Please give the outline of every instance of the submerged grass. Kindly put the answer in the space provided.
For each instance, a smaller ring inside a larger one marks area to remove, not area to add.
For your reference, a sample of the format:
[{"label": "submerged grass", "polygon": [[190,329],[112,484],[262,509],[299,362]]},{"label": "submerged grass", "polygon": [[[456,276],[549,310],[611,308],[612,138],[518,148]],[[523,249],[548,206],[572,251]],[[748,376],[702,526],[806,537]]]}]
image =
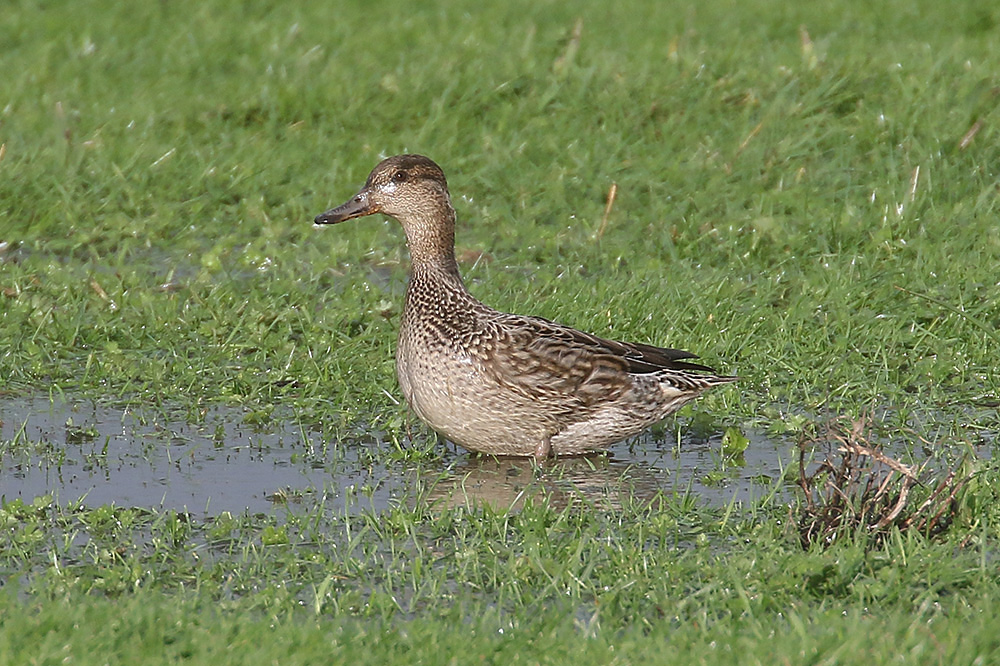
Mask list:
[{"label": "submerged grass", "polygon": [[[318,425],[341,447],[362,423],[400,442],[421,431],[393,397],[392,346],[405,278],[405,247],[395,223],[370,220],[318,231],[312,216],[353,193],[380,156],[406,151],[426,153],[445,167],[460,216],[459,254],[473,293],[498,308],[550,317],[598,334],[687,348],[743,383],[705,396],[696,409],[722,426],[755,424],[780,435],[819,415],[877,412],[885,432],[907,428],[945,447],[972,440],[996,448],[1000,235],[998,216],[1000,9],[980,2],[789,3],[521,3],[368,4],[168,2],[127,5],[88,0],[51,7],[32,0],[13,0],[0,22],[0,393],[70,392],[196,414],[213,402],[245,406],[249,419],[264,422],[281,406]],[[355,661],[474,659],[481,661],[874,662],[990,662],[998,656],[989,608],[997,605],[995,471],[984,465],[947,533],[935,540],[895,529],[874,549],[864,533],[803,552],[788,507],[769,505],[716,510],[673,498],[611,512],[529,504],[519,512],[398,506],[387,514],[338,515],[319,497],[268,515],[227,515],[200,521],[180,513],[128,507],[6,502],[0,510],[0,566],[9,600],[0,611],[0,662]],[[416,465],[433,458],[433,438],[418,436],[410,454]]]}]

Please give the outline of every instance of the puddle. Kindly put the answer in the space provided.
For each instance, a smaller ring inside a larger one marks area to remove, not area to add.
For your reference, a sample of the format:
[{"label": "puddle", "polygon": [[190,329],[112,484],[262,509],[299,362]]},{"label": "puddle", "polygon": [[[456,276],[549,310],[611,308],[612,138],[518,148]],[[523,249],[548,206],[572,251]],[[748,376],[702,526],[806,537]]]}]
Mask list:
[{"label": "puddle", "polygon": [[600,510],[616,510],[629,503],[645,504],[661,493],[690,495],[709,505],[726,505],[735,501],[746,505],[776,491],[782,497],[790,494],[790,489],[782,483],[783,471],[793,459],[790,446],[766,439],[758,433],[749,433],[750,443],[740,463],[724,460],[719,450],[721,434],[708,441],[683,440],[679,447],[673,442],[656,441],[648,434],[612,447],[607,455],[561,458],[547,464],[540,475],[530,460],[519,458],[498,458],[464,455],[451,466],[448,474],[430,489],[429,499],[450,506],[470,505],[483,501],[498,509],[518,509],[530,497],[544,495],[546,501],[559,508],[581,500]]},{"label": "puddle", "polygon": [[86,506],[114,505],[184,510],[195,514],[214,515],[224,512],[271,512],[276,502],[296,502],[315,492],[326,493],[335,467],[337,484],[348,490],[365,484],[375,486],[371,501],[377,506],[389,503],[392,490],[374,482],[390,472],[347,451],[329,452],[318,435],[299,427],[292,419],[271,421],[263,429],[244,423],[245,411],[233,407],[210,407],[196,425],[174,415],[113,407],[90,401],[52,402],[46,397],[0,400],[0,496],[7,501],[17,498],[29,503],[37,495],[52,494],[62,505],[83,498]]},{"label": "puddle", "polygon": [[395,502],[411,503],[421,497],[450,506],[485,501],[498,509],[519,508],[528,496],[541,492],[557,507],[581,500],[612,509],[631,501],[646,502],[660,492],[690,494],[710,504],[748,503],[774,491],[791,494],[781,483],[782,470],[794,462],[792,446],[754,433],[740,466],[723,460],[717,435],[710,440],[685,439],[678,447],[670,435],[657,441],[650,434],[612,447],[610,455],[563,459],[550,463],[540,476],[528,460],[478,457],[446,444],[440,461],[386,463],[391,445],[370,437],[363,442],[324,442],[321,434],[298,424],[293,414],[274,416],[262,429],[245,423],[246,413],[238,408],[212,407],[192,425],[181,415],[152,410],[124,409],[86,400],[63,402],[37,397],[0,399],[0,497],[7,501],[17,498],[30,503],[36,496],[52,494],[61,505],[83,499],[84,504],[174,509],[207,516],[225,512],[272,512],[276,506],[311,506],[314,497],[339,510],[383,510]]}]

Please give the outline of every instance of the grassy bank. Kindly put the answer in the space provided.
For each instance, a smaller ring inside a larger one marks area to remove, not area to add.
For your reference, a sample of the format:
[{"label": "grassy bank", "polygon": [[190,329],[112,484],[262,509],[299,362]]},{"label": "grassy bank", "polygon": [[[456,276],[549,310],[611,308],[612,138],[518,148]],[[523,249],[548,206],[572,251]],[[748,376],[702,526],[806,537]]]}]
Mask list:
[{"label": "grassy bank", "polygon": [[775,510],[751,510],[739,515],[700,507],[696,498],[672,498],[647,507],[624,506],[613,514],[531,503],[521,511],[397,509],[380,516],[331,511],[322,507],[264,517],[222,515],[209,521],[130,510],[7,506],[2,516],[10,541],[4,561],[19,572],[6,585],[0,655],[7,663],[53,663],[67,658],[81,663],[187,662],[376,663],[388,660],[563,663],[567,660],[682,663],[875,663],[900,660],[921,663],[965,663],[997,657],[996,624],[988,609],[1000,599],[992,556],[994,507],[967,508],[981,517],[981,524],[959,526],[972,540],[958,549],[956,538],[943,543],[898,533],[873,552],[860,537],[828,550],[801,550],[792,526]]},{"label": "grassy bank", "polygon": [[[371,218],[327,229],[312,228],[313,215],[352,196],[381,155],[419,151],[444,166],[458,211],[461,266],[475,295],[500,309],[542,315],[598,334],[690,349],[742,383],[707,395],[667,429],[757,428],[792,442],[803,427],[831,416],[875,413],[874,436],[934,456],[996,449],[1000,338],[999,11],[988,3],[702,3],[533,3],[413,5],[163,2],[126,6],[99,0],[52,5],[15,0],[0,20],[0,395],[63,394],[183,413],[195,421],[209,404],[239,405],[256,425],[290,412],[336,447],[363,446],[356,434],[375,430],[390,444],[373,450],[379,464],[434,473],[441,449],[399,403],[391,356],[407,268],[402,234],[393,221]],[[320,498],[268,514],[195,518],[156,508],[6,500],[0,512],[0,569],[9,600],[0,611],[0,663],[74,663],[424,660],[645,662],[652,657],[680,662],[954,663],[995,657],[997,519],[989,465],[982,463],[947,532],[933,539],[902,532],[876,544],[860,533],[829,549],[799,547],[794,507],[767,498],[753,507],[707,508],[690,496],[609,511],[534,504],[520,513],[403,503],[383,513],[334,511]],[[604,219],[611,184],[618,194]]]}]

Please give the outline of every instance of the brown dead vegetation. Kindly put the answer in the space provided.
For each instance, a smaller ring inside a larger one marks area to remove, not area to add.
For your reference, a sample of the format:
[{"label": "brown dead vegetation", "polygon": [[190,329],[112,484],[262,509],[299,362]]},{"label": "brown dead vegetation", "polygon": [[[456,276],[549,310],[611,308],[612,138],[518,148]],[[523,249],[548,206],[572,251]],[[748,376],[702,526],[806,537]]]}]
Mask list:
[{"label": "brown dead vegetation", "polygon": [[[799,442],[799,483],[805,499],[798,523],[802,547],[808,548],[815,544],[830,546],[840,538],[863,530],[873,537],[872,543],[877,544],[894,529],[913,530],[928,536],[936,536],[947,530],[952,523],[959,505],[960,494],[972,477],[972,473],[962,473],[964,459],[942,475],[929,468],[930,460],[918,465],[906,464],[884,452],[881,445],[872,440],[869,418],[863,417],[857,420],[835,419],[826,424],[824,432],[817,434],[803,434]],[[810,473],[811,453],[826,448],[825,457]]]}]

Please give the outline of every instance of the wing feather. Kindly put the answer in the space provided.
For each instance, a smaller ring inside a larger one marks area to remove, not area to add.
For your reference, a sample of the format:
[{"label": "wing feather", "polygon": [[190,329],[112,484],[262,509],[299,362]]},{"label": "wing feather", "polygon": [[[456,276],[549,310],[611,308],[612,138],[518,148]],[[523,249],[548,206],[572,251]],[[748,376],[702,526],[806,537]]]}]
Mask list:
[{"label": "wing feather", "polygon": [[502,384],[534,399],[544,400],[547,395],[558,395],[562,401],[568,396],[575,400],[577,408],[585,408],[619,398],[633,384],[631,375],[673,371],[685,372],[712,371],[707,367],[684,360],[698,357],[690,352],[637,343],[627,343],[600,338],[539,317],[501,315],[493,321],[485,336],[490,339],[484,359],[484,367]]}]

